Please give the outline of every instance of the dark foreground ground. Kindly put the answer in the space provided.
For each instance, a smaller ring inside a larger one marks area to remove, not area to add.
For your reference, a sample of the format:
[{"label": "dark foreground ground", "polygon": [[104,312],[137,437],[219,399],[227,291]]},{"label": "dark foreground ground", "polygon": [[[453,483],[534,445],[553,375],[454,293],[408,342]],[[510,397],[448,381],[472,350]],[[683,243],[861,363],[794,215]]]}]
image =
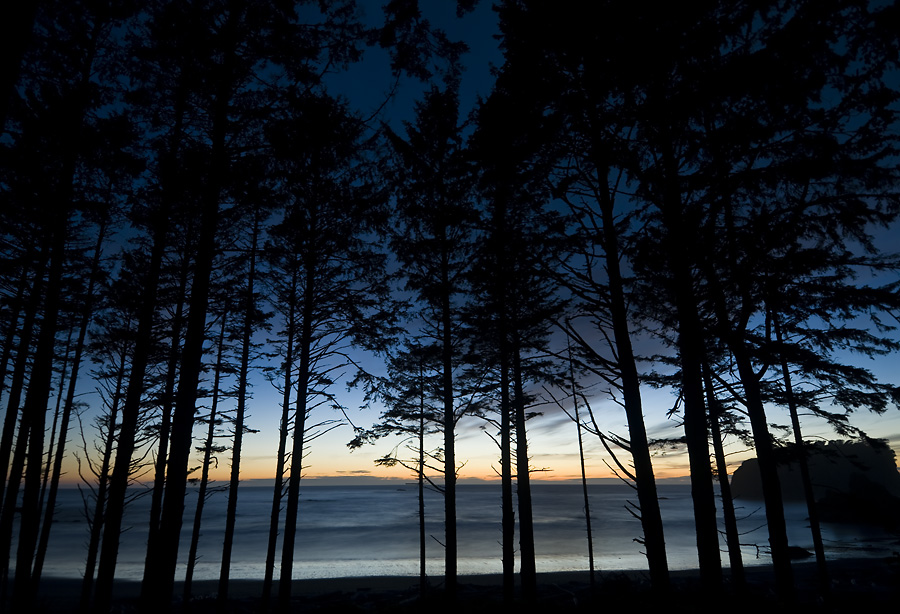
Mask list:
[{"label": "dark foreground ground", "polygon": [[[795,563],[793,567],[798,590],[795,602],[784,602],[775,595],[770,568],[751,567],[747,570],[748,588],[740,594],[726,577],[726,585],[718,595],[702,588],[696,571],[672,572],[673,588],[668,594],[658,595],[651,592],[646,574],[642,572],[600,571],[592,588],[587,571],[539,574],[538,599],[525,602],[518,596],[513,604],[503,604],[500,576],[462,576],[456,604],[448,603],[439,578],[431,579],[432,588],[424,598],[420,598],[417,577],[366,577],[295,581],[291,612],[314,613],[364,612],[398,614],[420,612],[428,613],[489,614],[537,612],[558,613],[617,611],[623,607],[635,612],[676,613],[722,611],[732,614],[763,614],[817,612],[872,614],[896,612],[900,599],[900,554],[890,559],[846,559],[830,562],[831,585],[829,595],[824,598],[816,588],[813,563]],[[223,607],[215,601],[215,582],[194,582],[194,599],[191,603],[173,602],[172,612],[180,614],[249,614],[258,612],[260,581],[234,581],[230,590],[231,599]],[[80,581],[48,579],[42,586],[37,613],[67,614],[75,611]],[[138,584],[122,582],[117,586],[115,611],[124,614],[138,611]]]}]

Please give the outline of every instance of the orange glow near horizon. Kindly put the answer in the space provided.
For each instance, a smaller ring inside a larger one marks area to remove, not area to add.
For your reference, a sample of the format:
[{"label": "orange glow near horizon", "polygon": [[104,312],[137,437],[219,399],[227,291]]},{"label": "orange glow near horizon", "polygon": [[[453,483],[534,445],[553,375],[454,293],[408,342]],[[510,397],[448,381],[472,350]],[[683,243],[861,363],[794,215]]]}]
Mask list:
[{"label": "orange glow near horizon", "polygon": [[[304,477],[312,479],[362,479],[414,481],[415,475],[403,466],[387,467],[376,465],[375,461],[391,451],[396,442],[386,440],[351,452],[346,445],[353,433],[348,427],[328,433],[312,442],[304,458]],[[529,430],[530,456],[533,472],[530,478],[537,482],[553,482],[581,480],[580,462],[574,425],[545,416],[537,419]],[[459,470],[459,480],[499,482],[499,449],[476,425],[472,428],[460,432],[457,442],[457,458],[462,465]],[[274,476],[277,429],[273,418],[267,423],[261,411],[256,424],[260,432],[245,436],[241,467],[241,481],[271,480]],[[688,458],[683,449],[666,449],[653,456],[654,475],[659,480],[683,479],[689,476]],[[594,436],[585,440],[586,472],[589,480],[618,479],[605,463],[616,466]],[[896,453],[900,447],[900,428],[900,412],[878,417],[881,436],[889,440]],[[219,454],[217,466],[211,468],[210,479],[222,484],[230,479],[230,451]],[[67,452],[61,484],[69,486],[81,483],[73,452]],[[754,456],[752,450],[746,449],[738,442],[728,451],[729,472],[733,472],[744,459]],[[828,438],[829,430],[817,431],[811,428],[807,432],[807,438]],[[630,471],[630,458],[622,454],[619,459]],[[152,481],[152,473],[148,472],[139,477],[141,482]],[[873,436],[880,431],[859,421]],[[432,469],[428,474],[440,479],[440,472]],[[196,456],[191,459],[191,466],[200,465]],[[406,456],[414,455],[400,447],[400,453]],[[622,428],[620,424],[612,423],[610,430]],[[199,472],[190,477],[199,477]]]}]

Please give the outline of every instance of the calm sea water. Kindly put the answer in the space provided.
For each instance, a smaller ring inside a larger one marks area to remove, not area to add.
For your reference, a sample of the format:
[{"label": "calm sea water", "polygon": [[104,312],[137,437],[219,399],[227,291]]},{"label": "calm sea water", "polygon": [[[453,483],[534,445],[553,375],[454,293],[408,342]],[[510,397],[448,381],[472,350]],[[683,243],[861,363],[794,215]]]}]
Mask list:
[{"label": "calm sea water", "polygon": [[[308,486],[302,489],[294,571],[295,578],[418,574],[417,487],[378,486]],[[533,489],[537,567],[539,572],[582,570],[589,568],[581,487],[576,484],[535,484]],[[642,534],[639,522],[625,509],[626,500],[635,500],[634,491],[623,485],[590,485],[590,497],[597,569],[646,569],[646,559],[637,540]],[[500,573],[500,494],[498,485],[460,484],[458,494],[459,570],[461,574]],[[264,571],[271,489],[250,485],[240,490],[236,536],[231,572],[231,578],[262,578]],[[88,531],[78,490],[62,490],[44,573],[49,576],[82,577]],[[670,568],[684,569],[697,567],[689,486],[663,485],[660,494]],[[824,530],[829,557],[886,556],[898,548],[896,537],[877,529],[857,526],[825,525]],[[216,491],[206,503],[195,579],[217,579],[220,565],[226,494]],[[142,576],[149,498],[135,501],[128,511],[118,559],[117,578],[138,580]],[[745,564],[769,564],[769,557],[752,545],[766,546],[764,513],[758,502],[738,502]],[[428,575],[443,574],[443,526],[443,503],[440,493],[427,492],[426,507],[428,539]],[[791,544],[812,549],[802,504],[787,507]],[[192,490],[187,499],[179,575],[183,574],[197,494]]]}]

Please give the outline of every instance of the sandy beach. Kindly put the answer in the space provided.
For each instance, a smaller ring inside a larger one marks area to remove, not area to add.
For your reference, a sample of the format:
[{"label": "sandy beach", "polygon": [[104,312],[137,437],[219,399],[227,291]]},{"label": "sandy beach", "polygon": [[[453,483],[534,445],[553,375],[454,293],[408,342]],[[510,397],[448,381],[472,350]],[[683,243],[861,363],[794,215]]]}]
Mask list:
[{"label": "sandy beach", "polygon": [[[786,603],[776,598],[771,570],[767,567],[747,568],[748,591],[740,595],[731,584],[727,569],[723,591],[717,594],[701,587],[697,570],[672,571],[672,591],[663,595],[651,592],[647,573],[639,571],[597,571],[593,588],[587,571],[538,574],[538,600],[525,604],[518,595],[512,604],[503,604],[500,575],[460,576],[458,597],[456,605],[447,604],[441,577],[429,578],[430,591],[422,600],[417,577],[396,576],[350,577],[294,581],[291,612],[463,612],[467,614],[509,612],[584,612],[615,608],[653,608],[663,612],[702,612],[713,608],[736,612],[838,612],[880,609],[890,613],[900,601],[900,555],[889,559],[841,559],[828,563],[831,580],[830,595],[825,599],[816,588],[813,563],[806,561],[793,564],[797,594],[795,603]],[[257,612],[262,582],[257,580],[237,580],[230,583],[230,600],[223,610],[216,603],[217,582],[201,581],[194,583],[194,599],[188,604],[173,599],[172,612],[214,612],[243,613]],[[81,581],[74,579],[45,578],[42,583],[36,612],[65,614],[76,611]],[[135,582],[118,582],[114,597],[116,612],[136,612],[140,585]],[[180,595],[182,585],[178,582],[175,594]]]}]

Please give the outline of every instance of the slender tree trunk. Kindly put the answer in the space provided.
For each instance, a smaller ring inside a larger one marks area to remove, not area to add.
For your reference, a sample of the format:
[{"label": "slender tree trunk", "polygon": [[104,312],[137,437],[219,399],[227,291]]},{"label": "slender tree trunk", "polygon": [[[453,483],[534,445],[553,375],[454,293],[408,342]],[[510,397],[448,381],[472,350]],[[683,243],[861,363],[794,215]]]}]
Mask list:
[{"label": "slender tree trunk", "polygon": [[315,269],[314,262],[307,262],[305,267],[306,271],[301,319],[301,331],[299,339],[299,368],[297,386],[297,395],[293,429],[293,435],[284,530],[282,545],[282,554],[278,592],[278,604],[280,612],[288,612],[292,590],[293,562],[299,502],[299,490],[302,468],[310,377],[310,364],[313,339],[312,321],[315,305],[314,281]]},{"label": "slender tree trunk", "polygon": [[788,549],[788,543],[782,494],[773,447],[758,382],[758,378],[742,343],[733,339],[730,345],[739,373],[746,400],[760,472],[773,564],[775,572],[776,590],[782,598],[791,601],[794,597],[793,577]]},{"label": "slender tree trunk", "polygon": [[709,409],[709,419],[721,496],[732,581],[738,592],[743,593],[746,585],[745,576],[740,548],[740,543],[736,517],[721,433],[719,421],[721,413],[720,406],[716,398],[708,363],[704,363],[704,381]]},{"label": "slender tree trunk", "polygon": [[223,603],[227,598],[233,540],[236,522],[242,443],[245,426],[246,404],[251,342],[256,303],[254,285],[256,270],[256,256],[259,232],[259,211],[257,206],[254,212],[254,224],[252,234],[245,309],[242,336],[242,345],[239,371],[238,394],[234,425],[234,436],[232,450],[232,459],[222,560],[219,580],[218,597]]},{"label": "slender tree trunk", "polygon": [[[8,325],[4,339],[2,355],[0,359],[0,406],[2,406],[3,394],[6,390],[7,371],[13,354],[13,349],[16,345],[15,340],[21,333],[19,322],[23,314],[24,303],[28,294],[30,269],[27,265],[33,250],[27,250],[28,257],[21,258],[23,262],[15,296],[10,303]],[[9,441],[11,447],[12,435],[12,430],[10,430],[10,435],[6,435],[7,429],[15,429],[15,422],[16,414],[7,412],[4,422],[2,442]],[[0,443],[0,467],[4,468],[1,477],[4,484],[5,481],[9,450],[7,445]],[[36,284],[40,285],[40,280],[36,280]],[[7,426],[10,422],[12,426]]]},{"label": "slender tree trunk", "polygon": [[530,460],[528,454],[526,422],[526,408],[521,360],[521,350],[518,332],[513,332],[512,365],[516,444],[516,476],[519,519],[520,575],[523,597],[530,604],[537,595],[537,590],[532,500],[530,484]]},{"label": "slender tree trunk", "polygon": [[126,498],[126,493],[130,478],[139,420],[147,365],[153,344],[153,325],[163,252],[165,248],[168,212],[167,199],[163,199],[163,204],[153,223],[153,239],[147,272],[139,306],[137,330],[129,380],[125,395],[116,449],[115,460],[109,482],[108,496],[95,589],[94,610],[98,612],[109,612]]},{"label": "slender tree trunk", "polygon": [[504,603],[511,604],[515,596],[515,512],[513,500],[512,471],[512,448],[511,444],[512,432],[510,398],[509,364],[506,340],[501,336],[502,345],[500,363],[500,390],[501,394],[500,411],[501,475],[502,543],[503,589]]},{"label": "slender tree trunk", "polygon": [[227,304],[222,314],[214,376],[208,426],[201,469],[201,476],[198,491],[198,499],[193,523],[185,576],[183,587],[183,603],[189,603],[192,596],[192,579],[197,557],[197,553],[201,531],[201,522],[207,496],[209,473],[215,436],[215,430],[221,383],[221,376],[224,359],[225,335],[227,324],[228,313]]},{"label": "slender tree trunk", "polygon": [[101,464],[98,473],[98,486],[93,515],[89,521],[90,531],[86,557],[85,571],[82,583],[79,610],[82,614],[89,614],[91,595],[93,589],[96,565],[99,551],[101,534],[103,530],[108,487],[110,476],[110,470],[115,442],[116,423],[120,403],[122,399],[122,388],[124,384],[127,354],[123,350],[120,364],[117,372],[115,389],[111,401],[110,411],[107,420],[107,432]]},{"label": "slender tree trunk", "polygon": [[665,171],[662,212],[666,229],[665,247],[672,275],[670,290],[674,298],[677,323],[677,343],[681,373],[684,408],[683,420],[690,466],[691,487],[701,581],[708,590],[717,590],[721,587],[722,575],[715,502],[709,450],[708,422],[702,387],[702,365],[704,360],[703,331],[699,318],[690,261],[686,251],[692,235],[685,227],[684,218],[686,214],[677,180],[677,171],[671,144],[666,144],[663,153]]},{"label": "slender tree trunk", "polygon": [[[28,460],[25,474],[13,601],[14,608],[27,610],[36,594],[36,586],[31,577],[33,559],[38,538],[40,511],[38,505],[41,488],[41,472],[44,449],[44,429],[47,402],[50,395],[54,349],[61,299],[61,282],[64,268],[69,219],[73,210],[75,173],[83,122],[88,103],[88,85],[94,61],[97,38],[106,24],[98,18],[86,33],[88,44],[78,77],[79,81],[73,98],[67,123],[60,131],[58,144],[61,150],[62,168],[57,178],[59,182],[54,193],[44,196],[49,199],[46,206],[50,252],[48,278],[44,300],[44,313],[22,414],[21,435],[28,434]],[[6,548],[0,548],[0,557],[5,557]],[[11,475],[9,480],[18,482],[19,476]],[[24,444],[24,436],[18,439]]]},{"label": "slender tree trunk", "polygon": [[687,322],[680,326],[679,339],[679,351],[681,355],[682,379],[682,391],[684,402],[684,426],[689,455],[698,552],[702,583],[711,588],[718,588],[721,584],[721,561],[719,553],[717,519],[710,462],[708,420],[700,383],[701,372],[694,334],[699,332],[693,324]]},{"label": "slender tree trunk", "polygon": [[145,284],[142,293],[138,316],[138,326],[131,372],[124,402],[114,465],[110,479],[108,501],[95,590],[95,611],[106,612],[110,607],[126,493],[130,475],[147,364],[153,343],[153,324],[163,255],[165,250],[169,214],[173,205],[173,191],[177,180],[177,153],[180,147],[189,85],[185,76],[180,74],[175,94],[174,107],[175,124],[168,140],[168,147],[160,159],[160,182],[163,188],[162,198],[151,225],[152,244]]},{"label": "slender tree trunk", "polygon": [[43,474],[38,509],[44,510],[44,503],[49,485],[51,470],[54,464],[54,456],[57,440],[57,435],[65,396],[66,384],[69,367],[69,361],[72,354],[72,339],[75,328],[69,325],[65,346],[62,352],[62,363],[59,367],[59,383],[56,390],[53,418],[50,430],[50,438],[47,446],[46,461],[43,468]]},{"label": "slender tree trunk", "polygon": [[[453,381],[453,364],[451,302],[451,287],[449,279],[449,257],[445,250],[441,256],[441,333],[442,373],[441,377],[443,413],[444,453],[445,569],[445,587],[447,602],[455,604],[457,588],[457,527],[456,504],[456,485],[455,434],[456,418],[454,406]],[[446,242],[446,228],[441,241]]]},{"label": "slender tree trunk", "polygon": [[211,147],[208,178],[203,196],[200,217],[200,233],[192,283],[184,348],[172,422],[171,446],[160,527],[158,561],[143,578],[144,586],[153,589],[153,597],[142,602],[146,611],[153,611],[168,606],[173,594],[175,574],[183,515],[188,465],[190,455],[198,385],[203,359],[203,348],[211,277],[216,248],[216,232],[218,227],[221,192],[228,173],[229,163],[226,139],[228,128],[228,113],[232,92],[232,68],[235,61],[234,30],[240,17],[239,11],[229,11],[224,25],[226,45],[223,62],[212,105]]},{"label": "slender tree trunk", "polygon": [[297,275],[293,272],[290,289],[290,302],[286,330],[286,348],[285,353],[282,410],[279,433],[279,443],[277,455],[272,504],[271,508],[266,561],[261,603],[261,612],[265,614],[269,609],[277,548],[277,539],[282,498],[287,436],[289,425],[289,417],[291,401],[294,338],[296,329],[295,314],[295,303],[294,299],[297,286]]},{"label": "slender tree trunk", "polygon": [[47,549],[54,516],[59,483],[62,473],[62,466],[71,415],[73,409],[80,367],[88,329],[94,312],[94,292],[99,277],[103,243],[105,242],[108,217],[101,222],[94,252],[78,336],[75,345],[75,351],[60,423],[57,446],[49,488],[46,510],[35,560],[33,574],[36,584],[40,579]]},{"label": "slender tree trunk", "polygon": [[500,375],[500,448],[501,482],[501,544],[504,604],[510,605],[515,597],[515,514],[513,494],[512,442],[510,366],[509,321],[509,264],[507,230],[509,222],[507,218],[507,200],[496,196],[492,213],[493,254],[495,271],[493,288],[497,321],[497,344]]},{"label": "slender tree trunk", "polygon": [[[639,378],[630,334],[624,284],[620,266],[621,257],[614,213],[614,203],[607,187],[608,180],[606,170],[598,178],[601,186],[599,204],[601,209],[602,231],[601,239],[608,278],[609,306],[618,366],[620,372],[623,402],[627,420],[632,458],[651,584],[656,591],[668,591],[670,585],[663,526],[649,444],[644,421]],[[598,169],[606,169],[605,165],[599,165]]]},{"label": "slender tree trunk", "polygon": [[[153,596],[143,603],[150,611],[157,611],[160,606],[165,607],[172,596],[182,522],[185,496],[199,379],[202,366],[204,341],[210,282],[215,249],[215,237],[219,211],[219,183],[214,179],[205,200],[201,221],[201,233],[190,297],[188,321],[173,415],[170,441],[171,445],[158,541],[158,558],[144,576],[142,595],[152,591]],[[224,172],[224,152],[219,151],[213,156],[220,164],[213,164],[214,174]],[[215,137],[214,151],[224,149],[224,133]]]},{"label": "slender tree trunk", "polygon": [[420,599],[424,599],[427,593],[428,585],[426,570],[426,536],[425,513],[425,453],[424,446],[426,422],[425,401],[425,382],[423,368],[420,362],[419,371],[419,390],[420,400],[418,434],[418,459],[417,472],[419,535],[420,569]]},{"label": "slender tree trunk", "polygon": [[788,543],[783,501],[772,439],[769,430],[757,374],[754,370],[749,350],[742,332],[746,326],[749,315],[746,309],[739,313],[737,322],[733,324],[729,318],[731,314],[725,300],[725,294],[715,270],[707,265],[706,274],[712,305],[714,309],[720,338],[724,341],[733,356],[744,393],[744,401],[749,418],[759,467],[761,484],[765,506],[770,546],[775,576],[776,591],[781,599],[790,602],[796,597],[788,548]]},{"label": "slender tree trunk", "polygon": [[[795,445],[797,449],[801,476],[816,559],[817,577],[820,592],[824,595],[830,594],[830,579],[826,561],[818,511],[814,493],[805,444],[803,440],[800,422],[788,364],[786,360],[782,354],[781,366],[786,398],[790,413]],[[783,345],[783,339],[779,319],[777,315],[773,318],[776,338],[779,345]]]},{"label": "slender tree trunk", "polygon": [[[186,248],[181,264],[175,309],[171,322],[171,337],[167,362],[158,429],[158,438],[156,458],[154,464],[154,475],[148,527],[147,549],[145,555],[145,574],[154,564],[157,558],[158,537],[165,485],[172,412],[174,405],[175,388],[178,377],[178,365],[181,349],[184,305],[187,292],[190,265],[189,248]],[[152,587],[142,585],[142,598],[149,599],[150,595],[144,593],[145,589],[152,591]]]},{"label": "slender tree trunk", "polygon": [[[20,336],[9,394],[0,457],[0,462],[4,463],[3,471],[6,481],[2,511],[0,515],[0,603],[5,603],[12,536],[21,478],[23,473],[27,448],[27,436],[26,423],[23,415],[17,432],[15,428],[16,421],[20,414],[21,397],[25,387],[25,382],[32,340],[43,295],[44,277],[49,261],[50,249],[45,238],[31,290]],[[13,448],[13,439],[17,440]]]},{"label": "slender tree trunk", "polygon": [[21,399],[25,386],[26,373],[29,362],[33,335],[35,331],[37,316],[43,295],[43,278],[48,261],[49,249],[43,249],[42,253],[31,291],[28,304],[25,309],[25,317],[21,328],[15,356],[13,371],[11,379],[2,439],[0,443],[0,461],[3,469],[4,483],[8,480],[10,470],[10,455],[13,449],[13,441],[16,436],[16,423],[19,417]]},{"label": "slender tree trunk", "polygon": [[[13,314],[10,320],[10,329],[5,340],[2,370],[0,377],[0,391],[5,390],[6,371],[15,343],[17,329],[22,309],[22,327],[18,329],[19,341],[15,357],[0,445],[0,492],[2,496],[0,511],[0,604],[6,604],[10,543],[17,499],[7,499],[5,486],[10,468],[10,457],[13,441],[16,435],[16,426],[33,331],[42,293],[43,277],[48,259],[48,250],[44,248],[37,264],[30,290],[28,282],[28,267],[24,265],[16,300],[11,310]],[[20,476],[22,469],[13,469]]]},{"label": "slender tree trunk", "polygon": [[[25,473],[13,600],[13,610],[28,611],[36,592],[31,574],[35,549],[38,537],[40,511],[37,507],[41,488],[41,475],[44,447],[44,429],[47,403],[50,393],[54,347],[60,300],[60,289],[65,253],[67,214],[57,212],[53,231],[53,243],[43,321],[36,349],[23,410],[22,424],[20,431],[28,434],[27,463]],[[12,475],[9,482],[18,481],[18,476]],[[24,445],[24,437],[20,437],[20,445]]]},{"label": "slender tree trunk", "polygon": [[572,392],[574,415],[577,428],[578,442],[584,507],[589,563],[589,575],[591,587],[595,585],[595,566],[593,546],[590,504],[586,475],[585,458],[583,442],[583,431],[579,411],[578,396],[574,368],[574,363],[568,339],[567,340],[567,349],[569,365],[569,376]]}]

